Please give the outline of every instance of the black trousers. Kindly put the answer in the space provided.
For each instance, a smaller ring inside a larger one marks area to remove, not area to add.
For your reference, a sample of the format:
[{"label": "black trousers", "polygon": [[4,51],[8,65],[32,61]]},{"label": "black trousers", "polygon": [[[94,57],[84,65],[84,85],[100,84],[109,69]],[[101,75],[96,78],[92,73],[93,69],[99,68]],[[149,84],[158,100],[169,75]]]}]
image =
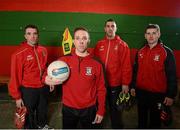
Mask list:
[{"label": "black trousers", "polygon": [[95,105],[84,109],[76,109],[69,107],[65,105],[64,104],[62,109],[63,119],[63,129],[70,129],[79,128],[77,127],[87,129],[97,128],[101,128],[102,125],[100,124],[92,124],[93,120],[94,121],[96,114],[96,107]]},{"label": "black trousers", "polygon": [[37,88],[33,88],[21,87],[22,96],[22,100],[23,100],[25,106],[27,107],[28,113],[26,117],[25,128],[28,129],[34,129],[38,127],[36,126],[40,126],[42,127],[46,124],[47,124],[48,101],[49,88],[47,87]]},{"label": "black trousers", "polygon": [[121,92],[122,88],[121,86],[116,86],[118,87],[108,87],[107,90],[107,97],[109,105],[110,113],[111,123],[111,127],[114,129],[123,128],[122,113],[122,111],[119,111],[116,106],[116,102],[119,94]]},{"label": "black trousers", "polygon": [[147,91],[138,89],[136,90],[137,94],[138,108],[138,128],[160,128],[161,126],[160,114],[160,110],[158,108],[158,103],[162,103],[164,99],[164,94],[160,93],[154,93]]}]

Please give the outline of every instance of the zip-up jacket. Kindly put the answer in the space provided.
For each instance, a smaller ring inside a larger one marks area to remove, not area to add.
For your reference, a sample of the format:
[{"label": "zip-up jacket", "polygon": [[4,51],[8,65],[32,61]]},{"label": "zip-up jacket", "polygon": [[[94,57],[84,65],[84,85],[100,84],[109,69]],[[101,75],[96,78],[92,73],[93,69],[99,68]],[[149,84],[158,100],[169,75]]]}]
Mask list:
[{"label": "zip-up jacket", "polygon": [[93,55],[89,55],[85,57],[78,57],[73,51],[72,54],[67,56],[62,57],[61,56],[59,60],[61,60],[65,61],[68,65],[70,69],[70,76],[68,80],[63,83],[63,91],[62,100],[64,105],[77,109],[83,109],[97,104],[98,101],[98,107],[97,114],[102,115],[103,117],[105,110],[105,97],[106,93],[104,77],[102,65],[91,56]]},{"label": "zip-up jacket", "polygon": [[39,45],[31,46],[26,43],[28,42],[23,42],[20,47],[16,52],[12,54],[11,61],[11,77],[9,85],[9,92],[11,96],[15,99],[19,99],[21,98],[21,94],[19,89],[20,87],[21,86],[35,88],[39,88],[44,86],[44,82],[46,73],[47,55],[47,50],[43,47]]},{"label": "zip-up jacket", "polygon": [[161,43],[158,43],[156,46],[151,49],[150,48],[148,44],[146,44],[143,48],[138,51],[137,56],[135,61],[133,77],[132,84],[132,86],[136,86],[136,88],[141,89],[152,92],[157,93],[162,93],[166,95],[168,97],[173,98],[176,96],[177,90],[176,68],[175,59],[172,50],[171,50],[167,47]]},{"label": "zip-up jacket", "polygon": [[102,40],[98,41],[98,42],[94,50],[94,54],[101,60],[105,67],[106,75],[107,80],[110,87],[114,87],[124,85],[129,85],[131,81],[132,72],[132,68],[130,56],[130,50],[128,46],[124,41],[120,39],[120,37],[116,35],[114,39],[110,40],[106,37]]}]

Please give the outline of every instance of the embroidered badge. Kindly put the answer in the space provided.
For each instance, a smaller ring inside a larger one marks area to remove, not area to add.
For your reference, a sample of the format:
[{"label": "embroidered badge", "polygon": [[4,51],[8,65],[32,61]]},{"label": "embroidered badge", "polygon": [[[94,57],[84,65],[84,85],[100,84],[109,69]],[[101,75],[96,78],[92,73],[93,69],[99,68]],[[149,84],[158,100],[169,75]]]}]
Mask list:
[{"label": "embroidered badge", "polygon": [[86,67],[86,74],[84,74],[89,76],[92,75],[92,67]]},{"label": "embroidered badge", "polygon": [[143,58],[143,54],[141,52],[139,55],[140,58]]},{"label": "embroidered badge", "polygon": [[154,60],[155,61],[159,61],[160,59],[160,55],[155,55]]}]

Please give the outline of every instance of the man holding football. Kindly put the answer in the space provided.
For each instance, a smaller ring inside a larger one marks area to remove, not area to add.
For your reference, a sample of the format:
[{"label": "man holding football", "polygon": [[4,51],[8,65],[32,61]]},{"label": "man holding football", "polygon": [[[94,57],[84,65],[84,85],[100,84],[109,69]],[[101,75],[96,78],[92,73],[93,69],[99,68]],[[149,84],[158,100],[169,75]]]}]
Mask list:
[{"label": "man holding football", "polygon": [[[105,111],[105,99],[106,93],[104,77],[102,65],[94,58],[92,54],[87,48],[90,41],[89,33],[88,33],[87,29],[83,28],[84,27],[79,27],[74,30],[74,40],[75,50],[72,51],[71,55],[60,57],[59,60],[61,60],[65,61],[68,65],[70,69],[70,76],[62,85],[63,89],[62,98],[63,106],[62,110],[63,118],[63,128],[70,129],[79,127],[78,126],[79,123],[81,127],[82,128],[95,128],[99,127],[103,119],[103,118]],[[59,83],[62,81],[57,81],[56,84],[52,78],[52,77],[47,76],[46,79],[46,83],[50,85],[54,85]]]}]

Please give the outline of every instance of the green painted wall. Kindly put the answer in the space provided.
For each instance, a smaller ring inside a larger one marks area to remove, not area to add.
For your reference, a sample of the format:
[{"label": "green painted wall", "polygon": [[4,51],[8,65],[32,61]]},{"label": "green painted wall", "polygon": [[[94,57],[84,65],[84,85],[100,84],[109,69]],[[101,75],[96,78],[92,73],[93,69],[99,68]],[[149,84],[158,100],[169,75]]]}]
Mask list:
[{"label": "green painted wall", "polygon": [[145,16],[125,15],[115,14],[105,14],[83,13],[75,13],[41,12],[8,12],[0,12],[0,45],[18,45],[22,41],[23,31],[24,26],[29,23],[38,25],[40,32],[40,41],[43,45],[52,46],[60,46],[62,39],[62,35],[66,27],[68,27],[73,35],[73,29],[78,26],[83,26],[89,29],[91,37],[91,43],[90,47],[94,47],[95,43],[104,36],[104,32],[103,28],[105,20],[112,18],[117,21],[118,30],[117,34],[119,34],[123,40],[127,42],[131,48],[137,48],[141,47],[144,40],[144,29],[148,23],[156,23],[160,25],[161,29],[162,37],[161,37],[165,44],[171,48],[176,50],[180,50],[180,18],[161,17]]}]

